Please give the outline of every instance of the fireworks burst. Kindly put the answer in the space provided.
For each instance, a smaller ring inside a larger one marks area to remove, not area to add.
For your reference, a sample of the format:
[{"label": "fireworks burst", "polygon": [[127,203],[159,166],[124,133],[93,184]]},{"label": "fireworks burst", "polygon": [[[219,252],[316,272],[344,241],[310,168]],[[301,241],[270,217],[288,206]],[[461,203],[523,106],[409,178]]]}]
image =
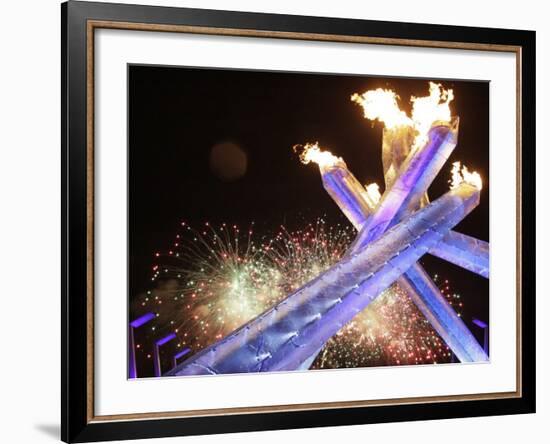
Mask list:
[{"label": "fireworks burst", "polygon": [[449,362],[451,358],[450,350],[411,301],[407,294],[396,284],[385,291],[332,338],[329,341],[313,364],[312,368],[330,368],[363,367],[383,365],[424,364],[428,363]]},{"label": "fireworks burst", "polygon": [[[320,219],[300,230],[289,231],[283,225],[272,237],[256,237],[253,224],[247,231],[240,230],[238,226],[223,224],[216,227],[206,222],[202,230],[196,230],[184,223],[171,248],[166,253],[156,253],[152,279],[154,288],[138,300],[139,311],[154,311],[157,317],[152,328],[155,336],[172,332],[177,333],[179,349],[190,348],[194,353],[215,342],[260,314],[327,269],[342,257],[356,234],[348,225],[330,226]],[[449,349],[402,290],[394,284],[349,323],[335,336],[329,340],[313,364],[312,368],[341,368],[389,365],[449,362],[451,357]],[[461,308],[460,296],[449,292],[448,282],[444,281],[443,293],[455,308]]]}]

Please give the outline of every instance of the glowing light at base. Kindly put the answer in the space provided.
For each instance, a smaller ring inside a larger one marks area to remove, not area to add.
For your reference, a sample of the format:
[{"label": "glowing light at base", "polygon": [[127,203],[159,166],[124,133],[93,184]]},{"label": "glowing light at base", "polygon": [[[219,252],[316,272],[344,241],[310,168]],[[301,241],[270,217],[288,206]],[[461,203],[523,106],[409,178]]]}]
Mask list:
[{"label": "glowing light at base", "polygon": [[[225,224],[216,227],[206,223],[202,230],[195,230],[185,224],[168,251],[158,254],[154,268],[155,289],[142,297],[140,305],[143,310],[156,311],[155,329],[158,334],[177,333],[178,350],[190,348],[193,354],[223,337],[283,299],[291,292],[321,273],[339,260],[352,242],[355,232],[349,225],[329,225],[321,219],[299,230],[289,231],[283,226],[270,238],[257,238],[253,229],[242,230],[237,226]],[[442,363],[451,361],[449,349],[399,286],[393,285],[365,310],[359,314],[328,342],[313,364],[312,368],[334,368],[410,364]],[[449,292],[448,301],[459,310],[460,297]]]}]

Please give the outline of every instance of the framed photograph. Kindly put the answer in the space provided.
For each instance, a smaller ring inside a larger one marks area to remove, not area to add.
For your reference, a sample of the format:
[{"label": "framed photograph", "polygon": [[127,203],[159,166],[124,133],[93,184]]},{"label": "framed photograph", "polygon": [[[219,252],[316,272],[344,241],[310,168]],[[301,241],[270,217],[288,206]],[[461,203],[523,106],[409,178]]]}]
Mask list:
[{"label": "framed photograph", "polygon": [[62,190],[63,201],[62,328],[62,440],[79,442],[525,413],[535,412],[535,32],[524,31],[68,1],[62,5]]}]

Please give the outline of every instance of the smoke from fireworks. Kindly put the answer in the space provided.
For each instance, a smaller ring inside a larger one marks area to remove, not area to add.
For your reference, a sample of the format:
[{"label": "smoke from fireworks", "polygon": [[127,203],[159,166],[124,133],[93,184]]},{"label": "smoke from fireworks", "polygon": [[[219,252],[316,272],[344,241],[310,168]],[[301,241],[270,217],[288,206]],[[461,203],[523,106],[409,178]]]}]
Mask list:
[{"label": "smoke from fireworks", "polygon": [[[238,226],[205,224],[201,231],[184,224],[168,252],[155,254],[157,263],[153,267],[152,283],[154,288],[138,299],[134,312],[154,311],[157,316],[152,329],[155,336],[175,331],[178,337],[177,346],[180,350],[189,347],[193,354],[220,339],[269,308],[337,262],[347,249],[356,233],[349,225],[329,225],[320,219],[300,230],[289,231],[283,226],[271,237],[255,236],[253,225],[243,232]],[[384,365],[415,364],[449,362],[452,353],[402,290],[395,284],[388,289],[328,342],[314,362],[312,368],[345,368]],[[460,296],[449,292],[448,282],[444,281],[443,293],[455,308],[461,308]]]}]

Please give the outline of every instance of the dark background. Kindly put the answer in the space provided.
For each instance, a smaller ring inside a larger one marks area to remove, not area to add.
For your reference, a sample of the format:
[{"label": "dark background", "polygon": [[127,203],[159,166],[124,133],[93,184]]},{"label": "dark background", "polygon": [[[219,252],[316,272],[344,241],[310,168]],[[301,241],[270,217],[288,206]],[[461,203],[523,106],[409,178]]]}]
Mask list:
[{"label": "dark background", "polygon": [[[321,146],[342,157],[358,180],[363,184],[375,181],[383,188],[381,153],[382,124],[363,119],[362,107],[350,101],[351,94],[381,87],[394,89],[401,98],[400,105],[403,110],[410,111],[409,97],[428,95],[428,80],[437,81],[454,90],[455,98],[451,103],[452,114],[460,116],[459,142],[453,154],[429,190],[432,200],[447,191],[452,161],[460,160],[483,177],[483,187],[480,206],[456,227],[457,231],[489,241],[489,84],[485,82],[370,77],[366,76],[207,69],[131,65],[129,70],[129,277],[130,301],[149,287],[154,252],[168,247],[182,219],[195,227],[207,221],[235,223],[244,228],[255,222],[255,232],[270,232],[283,223],[292,230],[325,214],[328,223],[344,222],[341,212],[322,187],[317,166],[301,164],[291,148],[294,144],[318,141]],[[451,281],[453,291],[460,293],[464,301],[463,316],[469,326],[472,316],[489,321],[489,281],[427,254],[421,261],[430,274],[437,273]],[[209,158],[212,147],[220,142],[233,142],[247,154],[247,173],[236,181],[221,180],[209,167]]]}]

